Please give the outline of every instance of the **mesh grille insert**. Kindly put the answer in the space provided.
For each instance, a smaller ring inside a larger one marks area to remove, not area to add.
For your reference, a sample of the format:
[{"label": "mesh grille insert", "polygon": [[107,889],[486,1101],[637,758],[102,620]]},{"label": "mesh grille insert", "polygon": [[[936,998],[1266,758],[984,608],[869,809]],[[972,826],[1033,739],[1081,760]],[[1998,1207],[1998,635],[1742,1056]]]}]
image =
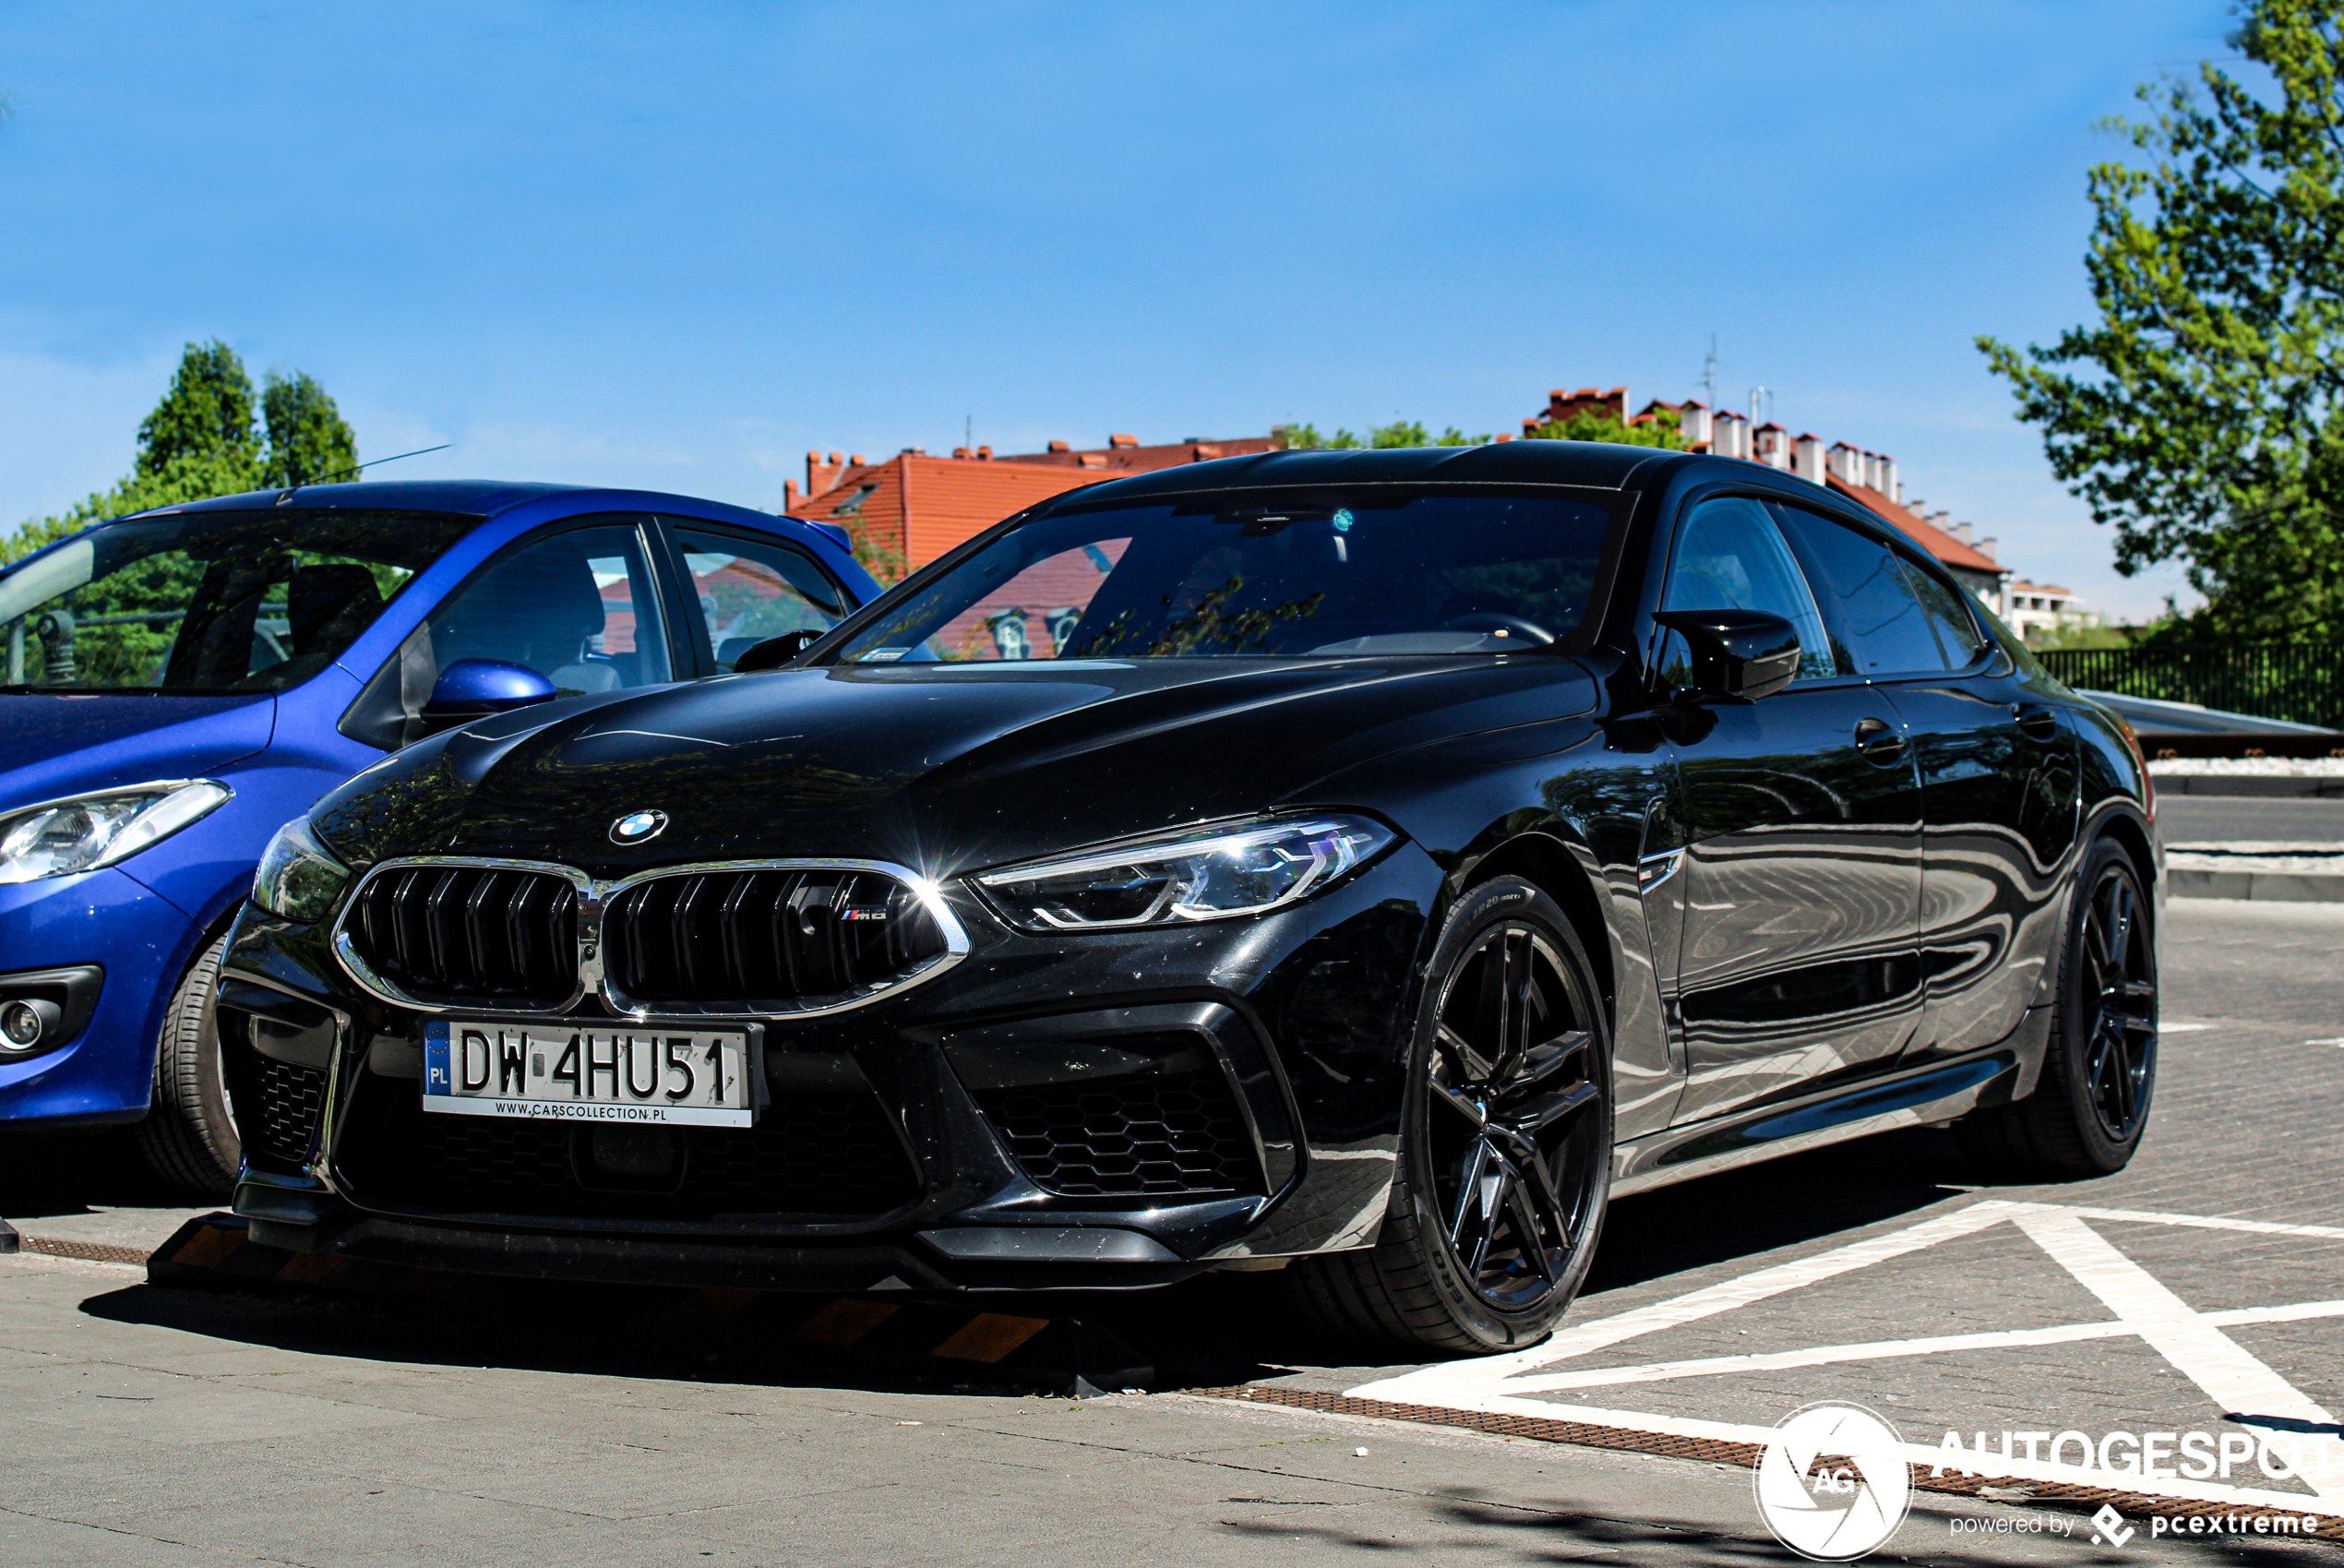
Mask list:
[{"label": "mesh grille insert", "polygon": [[979,1102],[1033,1181],[1047,1191],[1067,1196],[1131,1196],[1176,1193],[1260,1192],[1262,1180],[1249,1134],[1226,1079],[1213,1071],[1139,1075],[989,1090],[978,1094]]},{"label": "mesh grille insert", "polygon": [[557,1005],[569,999],[576,986],[576,895],[569,881],[545,873],[462,866],[403,868],[377,876],[360,892],[344,928],[359,956],[384,979],[414,996],[498,1003]]},{"label": "mesh grille insert", "polygon": [[840,869],[769,869],[713,872],[661,878],[629,889],[613,900],[604,927],[606,967],[615,987],[634,1001],[709,1004],[819,998],[884,983],[947,950],[943,934],[912,889],[881,873]]},{"label": "mesh grille insert", "polygon": [[252,1080],[256,1113],[238,1117],[239,1131],[258,1153],[296,1166],[308,1158],[317,1132],[327,1083],[325,1071],[255,1054]]}]

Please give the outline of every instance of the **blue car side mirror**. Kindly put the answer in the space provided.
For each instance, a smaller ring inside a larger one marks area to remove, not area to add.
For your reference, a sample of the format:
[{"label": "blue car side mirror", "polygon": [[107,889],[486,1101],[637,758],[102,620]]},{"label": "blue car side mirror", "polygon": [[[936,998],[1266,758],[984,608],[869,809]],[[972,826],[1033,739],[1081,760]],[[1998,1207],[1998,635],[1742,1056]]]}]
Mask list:
[{"label": "blue car side mirror", "polygon": [[557,690],[549,679],[528,666],[508,661],[482,658],[464,658],[450,663],[439,675],[421,715],[427,733],[436,733],[453,724],[554,700]]}]

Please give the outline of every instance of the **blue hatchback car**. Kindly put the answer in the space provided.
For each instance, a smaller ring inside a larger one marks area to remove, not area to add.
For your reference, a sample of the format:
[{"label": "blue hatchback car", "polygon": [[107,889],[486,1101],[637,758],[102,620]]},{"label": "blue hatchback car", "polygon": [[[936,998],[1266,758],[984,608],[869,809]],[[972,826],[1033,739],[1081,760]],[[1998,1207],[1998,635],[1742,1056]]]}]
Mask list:
[{"label": "blue hatchback car", "polygon": [[0,573],[6,679],[0,686],[0,1130],[69,1129],[134,1121],[148,1159],[173,1183],[225,1195],[241,1160],[221,1080],[209,999],[227,929],[274,832],[337,784],[401,747],[495,703],[494,687],[528,696],[591,694],[721,674],[758,640],[828,628],[879,591],[835,529],[681,496],[535,485],[437,482],[349,484],[235,496],[138,514],[82,531]]}]

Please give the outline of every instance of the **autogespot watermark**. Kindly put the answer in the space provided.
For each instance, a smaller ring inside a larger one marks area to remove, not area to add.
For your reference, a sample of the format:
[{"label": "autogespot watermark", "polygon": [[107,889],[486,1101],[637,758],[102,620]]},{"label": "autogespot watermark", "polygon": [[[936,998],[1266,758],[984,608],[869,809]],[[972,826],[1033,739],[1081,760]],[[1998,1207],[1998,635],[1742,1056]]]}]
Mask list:
[{"label": "autogespot watermark", "polygon": [[1910,1482],[1900,1438],[1882,1417],[1861,1406],[1837,1402],[1822,1402],[1800,1407],[1777,1425],[1763,1454],[1752,1482],[1760,1514],[1777,1539],[1799,1555],[1820,1562],[1847,1562],[1865,1555],[1888,1539],[1902,1524],[1910,1502]]},{"label": "autogespot watermark", "polygon": [[2306,1435],[2279,1430],[2107,1431],[2096,1439],[2081,1430],[1975,1432],[1966,1444],[1961,1432],[1945,1431],[1931,1476],[2010,1476],[2013,1462],[2072,1468],[2083,1477],[2118,1476],[2149,1481],[2163,1479],[2255,1483],[2302,1478],[2322,1485],[2339,1466],[2339,1447],[2323,1434]]},{"label": "autogespot watermark", "polygon": [[[1864,1406],[1829,1400],[1803,1406],[1778,1423],[1761,1454],[1753,1483],[1760,1515],[1778,1540],[1799,1555],[1819,1562],[1849,1562],[1884,1545],[1903,1523],[1912,1501],[1907,1451],[1888,1421]],[[1995,1443],[1987,1433],[1946,1433],[1927,1476],[2009,1480],[2011,1487],[1980,1489],[1989,1502],[2028,1502],[2026,1481],[2067,1479],[2101,1485],[2122,1477],[2152,1490],[2157,1480],[2243,1482],[2326,1478],[2335,1447],[2320,1435],[2271,1431],[2109,1432],[2098,1438],[2072,1430],[2003,1432]],[[2030,1536],[2084,1539],[2093,1547],[2120,1550],[2175,1537],[2313,1536],[2328,1522],[2317,1514],[2265,1506],[2128,1518],[2111,1503],[2087,1517],[2020,1512],[1953,1515],[1946,1523],[1954,1537]]]}]

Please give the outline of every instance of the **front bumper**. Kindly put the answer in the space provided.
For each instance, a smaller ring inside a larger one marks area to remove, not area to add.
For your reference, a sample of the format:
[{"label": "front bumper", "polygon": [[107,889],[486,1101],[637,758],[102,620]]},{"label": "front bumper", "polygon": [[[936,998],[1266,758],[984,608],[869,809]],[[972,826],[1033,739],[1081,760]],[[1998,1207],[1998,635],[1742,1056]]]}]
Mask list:
[{"label": "front bumper", "polygon": [[[1366,1244],[1384,1214],[1395,1156],[1412,980],[1442,879],[1428,856],[1408,844],[1309,904],[1262,919],[1043,940],[1007,929],[973,900],[953,899],[973,947],[967,960],[925,983],[846,1013],[759,1023],[767,1101],[756,1130],[684,1129],[682,1177],[654,1191],[600,1167],[594,1131],[565,1124],[424,1114],[418,1079],[420,1018],[355,987],[327,948],[323,927],[294,926],[248,907],[239,922],[221,997],[223,1044],[248,1160],[235,1205],[264,1240],[302,1250],[502,1275],[803,1290],[1089,1287],[1162,1284],[1222,1262]],[[277,1104],[296,1113],[261,1127]]]},{"label": "front bumper", "polygon": [[186,914],[119,868],[0,887],[0,969],[7,975],[88,965],[103,971],[96,1004],[86,1024],[34,1055],[15,1060],[0,1059],[0,1123],[18,1131],[61,1130],[138,1119],[149,1107],[156,1047],[164,1011],[201,934]]}]

